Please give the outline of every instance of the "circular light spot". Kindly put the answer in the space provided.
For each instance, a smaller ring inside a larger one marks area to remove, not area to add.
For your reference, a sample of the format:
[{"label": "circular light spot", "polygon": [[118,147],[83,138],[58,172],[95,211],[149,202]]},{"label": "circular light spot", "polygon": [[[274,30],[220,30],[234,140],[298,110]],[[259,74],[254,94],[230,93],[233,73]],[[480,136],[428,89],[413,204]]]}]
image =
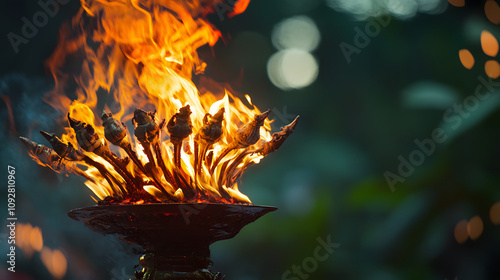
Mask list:
[{"label": "circular light spot", "polygon": [[491,22],[498,25],[499,23],[500,25],[500,6],[493,0],[489,0],[485,2],[485,4],[484,8],[486,16],[490,22]]},{"label": "circular light spot", "polygon": [[500,225],[500,202],[496,202],[495,205],[494,203],[490,209],[490,218],[493,224],[496,225]]},{"label": "circular light spot", "polygon": [[286,49],[278,52],[272,55],[268,61],[267,66],[268,75],[272,83],[279,88],[286,90],[303,88],[311,84],[316,80],[318,73],[318,65],[316,59],[309,53],[304,51],[293,49]]},{"label": "circular light spot", "polygon": [[488,77],[495,79],[499,77],[500,75],[500,65],[497,61],[493,60],[490,60],[485,63],[485,71]]},{"label": "circular light spot", "polygon": [[386,9],[391,13],[401,18],[407,18],[415,16],[418,10],[419,6],[414,0],[386,0],[385,3]]},{"label": "circular light spot", "polygon": [[61,251],[56,249],[52,253],[52,265],[53,271],[51,272],[53,276],[57,279],[59,279],[63,278],[66,273],[67,267],[67,262],[66,258]]},{"label": "circular light spot", "polygon": [[460,220],[455,227],[454,234],[456,241],[460,244],[461,244],[467,241],[468,237],[467,225],[467,221],[465,220]]},{"label": "circular light spot", "polygon": [[43,247],[43,242],[42,233],[39,227],[34,227],[31,232],[30,235],[30,242],[33,249],[37,251],[41,251]]},{"label": "circular light spot", "polygon": [[442,1],[440,0],[418,0],[419,10],[421,12],[433,13],[438,11],[441,10],[440,6],[442,3]]},{"label": "circular light spot", "polygon": [[462,49],[460,50],[459,51],[459,57],[462,64],[465,68],[470,69],[474,66],[475,61],[473,56],[468,49]]},{"label": "circular light spot", "polygon": [[483,230],[483,223],[480,217],[478,216],[474,216],[474,217],[470,219],[467,225],[467,231],[471,239],[474,240],[478,238],[482,234]]},{"label": "circular light spot", "polygon": [[316,25],[312,19],[306,16],[294,16],[296,17],[289,18],[282,21],[275,26],[272,33],[272,43],[276,48],[281,50],[290,48],[294,48],[306,51],[312,51],[317,48],[321,38],[320,33]]},{"label": "circular light spot", "polygon": [[484,53],[489,56],[494,57],[496,56],[499,50],[499,46],[497,41],[496,39],[489,31],[483,30],[481,34],[481,45]]},{"label": "circular light spot", "polygon": [[465,0],[448,0],[448,2],[452,5],[456,7],[464,7],[465,5]]},{"label": "circular light spot", "polygon": [[359,20],[364,19],[370,16],[375,16],[379,15],[381,8],[373,3],[373,1],[369,0],[326,0],[327,5],[337,11],[350,13],[356,16]]}]

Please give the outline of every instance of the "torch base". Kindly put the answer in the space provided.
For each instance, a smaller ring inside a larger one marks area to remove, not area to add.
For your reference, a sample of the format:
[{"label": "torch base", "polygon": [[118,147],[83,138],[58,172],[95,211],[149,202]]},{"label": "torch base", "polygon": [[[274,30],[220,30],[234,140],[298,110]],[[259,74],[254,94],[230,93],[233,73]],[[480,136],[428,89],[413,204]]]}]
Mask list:
[{"label": "torch base", "polygon": [[[222,280],[226,278],[219,273],[214,273],[208,269],[213,264],[209,257],[191,256],[165,257],[153,254],[154,253],[147,253],[141,257],[139,263],[143,269],[135,273],[136,280],[197,280]],[[196,271],[192,269],[197,268]]]},{"label": "torch base", "polygon": [[124,241],[141,245],[146,253],[140,258],[139,265],[144,268],[136,273],[136,280],[164,280],[171,279],[196,280],[221,280],[225,278],[219,273],[214,273],[209,270],[212,264],[209,247],[213,242],[233,238],[246,225],[256,220],[265,214],[276,210],[278,208],[265,206],[203,203],[180,203],[174,204],[115,205],[87,207],[70,211],[68,215],[75,220],[82,222],[92,230],[104,234],[119,234]]}]

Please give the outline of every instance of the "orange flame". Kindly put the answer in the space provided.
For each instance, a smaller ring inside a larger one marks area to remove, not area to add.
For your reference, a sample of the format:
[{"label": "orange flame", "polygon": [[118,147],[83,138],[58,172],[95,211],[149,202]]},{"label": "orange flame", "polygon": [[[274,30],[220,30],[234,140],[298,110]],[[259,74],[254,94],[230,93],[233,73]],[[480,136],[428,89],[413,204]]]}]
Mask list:
[{"label": "orange flame", "polygon": [[[194,132],[184,140],[181,158],[182,169],[195,191],[204,193],[224,203],[218,188],[214,187],[220,178],[217,172],[212,174],[205,166],[200,176],[194,181],[195,169],[193,156],[194,136],[201,127],[206,113],[214,114],[224,106],[223,136],[212,147],[212,157],[216,158],[231,143],[236,132],[242,125],[251,121],[255,115],[262,112],[251,103],[250,97],[246,96],[247,104],[228,91],[211,93],[204,89],[202,94],[192,80],[192,75],[202,73],[207,65],[198,56],[197,49],[204,45],[213,46],[221,35],[219,31],[203,17],[221,1],[215,0],[181,1],[159,0],[82,0],[82,9],[73,20],[71,27],[63,27],[60,34],[60,44],[46,63],[56,82],[56,88],[45,97],[46,101],[65,115],[69,110],[71,117],[93,126],[100,138],[104,139],[104,131],[100,117],[104,106],[109,107],[115,118],[131,127],[130,121],[136,108],[156,110],[157,120],[170,119],[182,107],[189,104],[192,112],[191,117]],[[85,173],[96,180],[85,183],[99,199],[115,195],[118,190],[112,188],[94,167],[89,167]],[[163,129],[160,140],[168,171],[174,170],[172,145]],[[222,186],[235,202],[252,202],[235,186]],[[173,187],[162,179],[162,186],[168,194],[182,201],[184,196],[181,190]],[[260,130],[261,140],[271,140],[271,123],[267,118]],[[143,189],[161,202],[165,193],[147,183]],[[66,132],[61,139],[77,147],[76,133],[67,126]],[[239,14],[248,6],[249,0],[241,0],[236,3],[228,16]],[[148,159],[138,141],[133,140],[132,146],[143,164],[147,163]],[[105,160],[86,152],[87,156],[107,167],[113,175],[119,176]],[[263,156],[250,153],[239,167],[251,162],[257,163]],[[68,68],[76,64],[82,67],[74,77],[68,75]],[[224,157],[225,162],[234,159],[242,152],[234,150]],[[64,93],[77,84],[73,100]],[[128,172],[135,173],[129,162]],[[74,62],[78,57],[84,61]],[[127,156],[121,150],[120,156]]]}]

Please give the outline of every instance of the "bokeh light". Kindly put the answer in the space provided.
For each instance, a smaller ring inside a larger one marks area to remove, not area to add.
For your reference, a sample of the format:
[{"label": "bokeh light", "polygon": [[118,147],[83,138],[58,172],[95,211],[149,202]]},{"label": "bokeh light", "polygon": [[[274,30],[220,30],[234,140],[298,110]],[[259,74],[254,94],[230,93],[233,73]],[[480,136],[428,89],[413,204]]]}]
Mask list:
[{"label": "bokeh light", "polygon": [[32,231],[35,229],[30,225],[32,224],[27,224],[19,223],[16,227],[16,244],[18,248],[20,248],[24,256],[28,259],[32,257],[35,251],[35,250],[32,245],[31,241],[31,237]]},{"label": "bokeh light", "polygon": [[413,17],[419,12],[431,14],[443,13],[447,6],[446,2],[438,0],[386,0],[382,1],[374,0],[327,0],[327,5],[338,11],[350,13],[357,19],[364,20],[370,17],[374,17],[386,14],[390,14],[401,19],[407,19]]},{"label": "bokeh light", "polygon": [[491,222],[495,225],[500,225],[500,202],[495,202],[490,209],[490,216]]},{"label": "bokeh light", "polygon": [[31,230],[30,237],[30,243],[32,247],[35,251],[41,251],[43,247],[43,242],[42,233],[40,229],[41,228],[35,227]]},{"label": "bokeh light", "polygon": [[461,220],[456,224],[454,232],[454,236],[456,240],[459,244],[461,244],[467,241],[469,234],[468,235],[468,230],[467,221],[465,220]]},{"label": "bokeh light", "polygon": [[483,231],[483,224],[482,219],[478,216],[474,216],[474,217],[470,219],[467,225],[467,231],[469,235],[469,237],[473,240],[475,240],[480,237]]},{"label": "bokeh light", "polygon": [[450,4],[456,7],[464,7],[465,5],[465,0],[448,0]]},{"label": "bokeh light", "polygon": [[321,38],[320,33],[314,21],[310,18],[306,16],[296,16],[284,20],[273,27],[272,36],[272,42],[275,47],[280,50],[293,48],[308,51],[312,51],[316,49],[319,44]]},{"label": "bokeh light", "polygon": [[474,58],[470,51],[466,49],[462,49],[460,50],[459,51],[459,57],[462,64],[465,68],[470,69],[474,66],[475,62]]},{"label": "bokeh light", "polygon": [[493,0],[489,0],[487,1],[486,2],[484,8],[486,16],[490,22],[491,22],[498,25],[499,23],[500,25],[500,6]]},{"label": "bokeh light", "polygon": [[287,50],[282,50],[272,55],[267,64],[268,75],[272,83],[276,86],[284,90],[299,89],[307,86],[313,83],[316,79],[318,75],[318,64],[313,55],[306,51],[294,49],[285,49]]},{"label": "bokeh light", "polygon": [[488,77],[495,79],[499,77],[500,75],[500,65],[497,61],[493,60],[490,60],[485,63],[485,71]]},{"label": "bokeh light", "polygon": [[35,252],[40,252],[40,259],[54,279],[61,279],[66,275],[67,267],[67,260],[63,253],[57,249],[53,250],[44,246],[42,231],[38,226],[33,227],[31,224],[18,223],[16,227],[16,246],[21,249],[21,251],[26,258],[29,259],[33,257]]},{"label": "bokeh light", "polygon": [[412,17],[417,13],[418,9],[418,5],[416,1],[412,0],[403,1],[399,0],[386,0],[385,3],[386,9],[392,14],[396,16],[404,18],[408,17]]},{"label": "bokeh light", "polygon": [[47,269],[50,273],[55,279],[59,279],[63,278],[66,273],[67,267],[67,262],[66,258],[63,253],[59,250],[52,250],[48,248],[43,248],[41,255],[41,259]]},{"label": "bokeh light", "polygon": [[489,56],[494,57],[496,56],[499,50],[499,46],[497,41],[496,39],[489,31],[483,30],[481,34],[481,46],[483,50],[484,53]]}]

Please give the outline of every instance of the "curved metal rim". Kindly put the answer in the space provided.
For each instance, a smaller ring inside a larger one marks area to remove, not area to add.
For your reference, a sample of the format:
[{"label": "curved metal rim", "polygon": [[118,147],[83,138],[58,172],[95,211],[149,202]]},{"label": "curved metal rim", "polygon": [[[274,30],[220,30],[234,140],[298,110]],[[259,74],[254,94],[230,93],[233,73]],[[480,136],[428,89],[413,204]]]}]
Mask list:
[{"label": "curved metal rim", "polygon": [[162,203],[152,203],[150,204],[141,204],[119,205],[100,205],[78,208],[71,210],[68,214],[70,218],[77,220],[78,214],[82,214],[88,212],[116,212],[129,212],[127,213],[144,212],[148,208],[154,208],[157,210],[163,209],[168,210],[164,212],[177,212],[182,207],[191,207],[198,209],[208,207],[213,208],[211,209],[221,208],[221,210],[237,209],[246,210],[256,210],[258,209],[267,210],[266,213],[272,212],[277,210],[277,207],[269,206],[254,205],[236,204],[202,203],[170,203],[166,204]]}]

